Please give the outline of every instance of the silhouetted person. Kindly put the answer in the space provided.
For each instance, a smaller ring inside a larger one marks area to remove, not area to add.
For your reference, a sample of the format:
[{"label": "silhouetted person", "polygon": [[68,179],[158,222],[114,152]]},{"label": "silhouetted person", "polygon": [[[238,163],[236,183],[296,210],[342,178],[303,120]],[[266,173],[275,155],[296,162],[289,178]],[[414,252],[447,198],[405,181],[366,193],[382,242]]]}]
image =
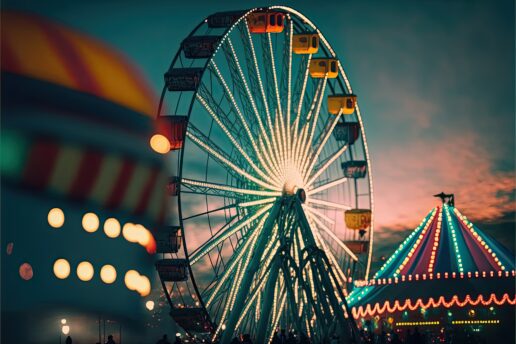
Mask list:
[{"label": "silhouetted person", "polygon": [[244,334],[242,344],[252,344],[252,341],[249,334]]},{"label": "silhouetted person", "polygon": [[158,341],[156,344],[170,344],[170,341],[169,343],[168,338],[166,334],[164,334],[162,338],[159,340]]},{"label": "silhouetted person", "polygon": [[297,342],[295,338],[294,333],[291,331],[289,331],[287,342],[287,344],[297,344]]},{"label": "silhouetted person", "polygon": [[278,330],[275,330],[272,340],[271,344],[278,344],[282,343],[280,341]]},{"label": "silhouetted person", "polygon": [[65,344],[72,344],[72,338],[69,336],[68,335],[65,341]]},{"label": "silhouetted person", "polygon": [[299,344],[309,344],[310,342],[310,340],[309,339],[305,333],[301,333],[300,338]]}]

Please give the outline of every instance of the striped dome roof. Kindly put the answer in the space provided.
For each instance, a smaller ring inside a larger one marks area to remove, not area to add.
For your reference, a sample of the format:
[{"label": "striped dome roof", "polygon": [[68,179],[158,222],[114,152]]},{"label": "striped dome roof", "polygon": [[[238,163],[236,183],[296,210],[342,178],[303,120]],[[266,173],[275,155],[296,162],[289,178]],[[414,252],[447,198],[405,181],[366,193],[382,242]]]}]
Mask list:
[{"label": "striped dome roof", "polygon": [[454,207],[444,204],[431,210],[421,223],[399,247],[378,272],[375,278],[393,278],[405,275],[448,273],[458,273],[514,270],[514,257],[504,247],[481,231]]},{"label": "striped dome roof", "polygon": [[153,228],[162,224],[165,217],[167,174],[162,156],[153,152],[148,143],[153,131],[152,115],[157,105],[157,99],[137,71],[117,52],[94,39],[35,15],[8,11],[1,13],[2,25],[1,39],[2,59],[2,138],[0,171],[5,182],[51,197],[63,198],[76,203],[113,211]]},{"label": "striped dome roof", "polygon": [[2,71],[16,74],[57,84],[75,90],[91,94],[123,106],[142,114],[154,115],[157,102],[155,96],[134,68],[118,53],[102,43],[83,34],[35,15],[2,10],[1,19],[2,23],[1,38],[1,67]]},{"label": "striped dome roof", "polygon": [[[468,300],[476,301],[479,297],[484,301],[493,298],[493,302],[507,299],[512,303],[516,302],[513,285],[515,270],[514,255],[493,239],[484,233],[454,207],[446,203],[431,210],[413,232],[406,238],[370,281],[359,284],[348,297],[349,304],[360,308],[359,315],[374,315],[373,309],[379,310],[385,308],[386,302],[391,302],[388,309],[392,312],[418,302],[424,305],[428,303],[436,307],[441,304],[449,304],[455,300],[459,305]],[[495,282],[485,283],[485,278]],[[419,284],[415,289],[414,282]],[[364,313],[365,308],[370,310]],[[441,303],[437,302],[442,298]]]}]

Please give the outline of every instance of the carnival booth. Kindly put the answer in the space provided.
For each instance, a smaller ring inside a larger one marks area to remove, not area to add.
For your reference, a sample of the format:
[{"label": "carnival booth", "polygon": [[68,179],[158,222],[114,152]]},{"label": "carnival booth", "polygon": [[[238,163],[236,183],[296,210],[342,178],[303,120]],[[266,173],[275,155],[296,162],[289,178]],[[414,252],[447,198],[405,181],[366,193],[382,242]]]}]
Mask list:
[{"label": "carnival booth", "polygon": [[514,256],[503,246],[484,233],[472,223],[451,202],[447,201],[430,211],[420,224],[406,239],[385,263],[372,279],[355,286],[347,299],[354,315],[365,331],[396,331],[403,337],[406,330],[414,331],[417,326],[420,332],[431,332],[442,340],[446,338],[473,335],[486,337],[495,334],[501,339],[506,339],[510,342],[514,342],[515,283]]},{"label": "carnival booth", "polygon": [[117,342],[136,342],[145,332],[143,316],[149,312],[151,292],[154,282],[153,254],[157,248],[152,233],[164,225],[167,177],[162,158],[149,147],[149,139],[154,131],[152,116],[157,103],[151,91],[125,59],[105,45],[82,34],[34,15],[12,12],[2,12],[1,54],[2,84],[1,184],[2,300],[2,343],[54,343],[70,335],[74,342],[106,342],[106,335],[113,334]]}]

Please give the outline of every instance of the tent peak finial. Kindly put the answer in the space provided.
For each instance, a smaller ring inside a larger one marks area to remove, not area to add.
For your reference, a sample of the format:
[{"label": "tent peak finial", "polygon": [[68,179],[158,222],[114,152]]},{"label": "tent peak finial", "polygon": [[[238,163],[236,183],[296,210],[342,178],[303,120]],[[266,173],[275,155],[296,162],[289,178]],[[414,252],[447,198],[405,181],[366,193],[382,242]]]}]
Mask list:
[{"label": "tent peak finial", "polygon": [[443,204],[446,204],[451,206],[454,207],[454,194],[446,194],[443,192],[439,193],[432,196],[437,197],[441,199]]}]

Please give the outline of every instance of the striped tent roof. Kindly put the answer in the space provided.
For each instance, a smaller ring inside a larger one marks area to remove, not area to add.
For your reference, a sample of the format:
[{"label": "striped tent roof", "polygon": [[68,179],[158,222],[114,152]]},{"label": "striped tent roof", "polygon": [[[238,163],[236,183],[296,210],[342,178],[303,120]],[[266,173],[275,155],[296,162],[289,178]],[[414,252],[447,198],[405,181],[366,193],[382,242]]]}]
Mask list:
[{"label": "striped tent roof", "polygon": [[379,270],[371,280],[356,286],[347,299],[356,316],[369,316],[387,311],[391,312],[422,307],[432,307],[460,305],[475,303],[504,302],[516,303],[514,288],[515,264],[513,255],[504,247],[484,233],[454,207],[446,203],[431,210],[419,225],[405,240]]},{"label": "striped tent roof", "polygon": [[153,228],[165,222],[167,174],[162,156],[153,152],[148,143],[153,131],[152,117],[157,105],[156,97],[136,69],[120,54],[102,43],[83,34],[35,15],[4,10],[1,14],[2,127],[1,164],[2,181],[29,190],[35,195],[64,198],[70,201],[112,211]]},{"label": "striped tent roof", "polygon": [[39,16],[30,14],[10,11],[2,11],[1,16],[2,25],[1,36],[1,63],[2,71],[45,81],[78,91],[88,93],[128,108],[139,113],[154,116],[156,109],[156,97],[145,81],[134,67],[130,65],[122,55],[99,41],[85,35],[67,27],[54,23]]}]

